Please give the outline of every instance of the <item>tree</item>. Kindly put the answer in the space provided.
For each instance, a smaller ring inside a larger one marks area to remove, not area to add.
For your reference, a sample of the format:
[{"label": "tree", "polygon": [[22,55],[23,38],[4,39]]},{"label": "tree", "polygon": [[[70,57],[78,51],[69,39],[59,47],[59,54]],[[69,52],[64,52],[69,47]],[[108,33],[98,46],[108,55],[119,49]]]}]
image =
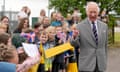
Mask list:
[{"label": "tree", "polygon": [[53,8],[58,11],[60,11],[65,17],[67,14],[68,13],[72,13],[74,9],[74,8],[78,8],[79,9],[81,13],[83,13],[84,16],[85,14],[85,10],[84,6],[86,2],[85,0],[49,0],[50,2],[49,7],[50,9]]},{"label": "tree", "polygon": [[118,0],[49,0],[50,2],[49,7],[50,9],[53,8],[58,11],[60,11],[65,17],[67,13],[73,13],[71,12],[75,9],[73,8],[78,8],[82,14],[82,18],[85,18],[85,6],[88,1],[95,1],[100,5],[101,11],[105,9],[107,10],[107,15],[110,11],[114,11],[113,10],[118,14],[120,14],[120,1]]},{"label": "tree", "polygon": [[114,11],[118,14],[120,14],[120,1],[118,0],[96,0],[96,2],[100,4],[101,11],[105,8],[107,11],[107,15],[110,11]]}]

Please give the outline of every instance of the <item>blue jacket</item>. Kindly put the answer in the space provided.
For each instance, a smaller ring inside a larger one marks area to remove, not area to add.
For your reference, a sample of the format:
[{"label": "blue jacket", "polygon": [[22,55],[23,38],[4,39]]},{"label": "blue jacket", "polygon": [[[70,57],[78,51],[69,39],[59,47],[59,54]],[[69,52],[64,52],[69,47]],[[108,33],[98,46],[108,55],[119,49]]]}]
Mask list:
[{"label": "blue jacket", "polygon": [[62,23],[59,21],[53,21],[51,24],[51,26],[62,26]]},{"label": "blue jacket", "polygon": [[0,62],[0,72],[16,72],[16,65],[12,63],[6,62]]}]

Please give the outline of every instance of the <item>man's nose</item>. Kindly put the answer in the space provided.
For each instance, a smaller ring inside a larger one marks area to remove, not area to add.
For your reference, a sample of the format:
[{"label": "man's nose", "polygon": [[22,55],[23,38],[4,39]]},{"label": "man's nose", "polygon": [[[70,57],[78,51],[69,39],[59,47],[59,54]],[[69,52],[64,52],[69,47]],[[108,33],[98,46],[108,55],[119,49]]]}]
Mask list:
[{"label": "man's nose", "polygon": [[91,13],[91,16],[95,16],[95,13]]}]

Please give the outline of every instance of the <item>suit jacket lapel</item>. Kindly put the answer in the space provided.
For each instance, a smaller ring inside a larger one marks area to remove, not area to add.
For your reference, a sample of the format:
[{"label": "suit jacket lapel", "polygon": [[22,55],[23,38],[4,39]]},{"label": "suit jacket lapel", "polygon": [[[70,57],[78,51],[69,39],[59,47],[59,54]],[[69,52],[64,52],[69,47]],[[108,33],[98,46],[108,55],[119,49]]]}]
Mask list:
[{"label": "suit jacket lapel", "polygon": [[101,23],[100,25],[99,21],[97,21],[97,25],[98,31],[98,45],[100,43],[101,31],[102,27],[101,29]]},{"label": "suit jacket lapel", "polygon": [[93,39],[95,40],[95,39],[91,26],[90,22],[88,20],[88,18],[86,22],[88,22],[86,24],[88,25],[86,25],[89,32]]},{"label": "suit jacket lapel", "polygon": [[89,23],[88,19],[86,19],[86,24],[85,22],[86,26],[86,29],[89,29],[87,30],[88,32],[88,38],[90,38],[90,43],[93,43],[93,45],[97,44],[95,42],[95,38],[93,34],[93,33],[90,22]]}]

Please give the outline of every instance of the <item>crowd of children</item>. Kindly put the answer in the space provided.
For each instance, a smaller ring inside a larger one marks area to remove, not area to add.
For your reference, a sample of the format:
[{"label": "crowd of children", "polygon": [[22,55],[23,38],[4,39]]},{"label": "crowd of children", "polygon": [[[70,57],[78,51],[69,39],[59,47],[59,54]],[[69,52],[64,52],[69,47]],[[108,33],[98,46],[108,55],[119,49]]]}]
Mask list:
[{"label": "crowd of children", "polygon": [[[53,12],[51,13],[51,17],[47,17],[44,9],[41,10],[40,15],[37,22],[35,23],[33,27],[30,27],[29,21],[29,17],[31,13],[31,10],[26,6],[21,9],[21,10],[18,14],[18,25],[13,32],[10,30],[9,25],[9,18],[6,16],[1,17],[0,22],[0,65],[0,70],[3,72],[67,72],[67,69],[69,61],[71,61],[70,58],[72,56],[75,55],[76,61],[78,65],[78,63],[80,50],[79,46],[75,46],[74,49],[74,53],[73,51],[71,56],[71,54],[72,53],[68,51],[58,54],[57,55],[50,58],[46,58],[44,53],[47,49],[55,47],[71,41],[73,38],[74,40],[74,35],[76,35],[79,33],[76,28],[76,25],[80,23],[81,20],[79,11],[76,7],[74,10],[72,14],[70,14],[68,13],[66,18],[62,16],[63,15],[59,12]],[[39,54],[34,57],[29,57],[25,51],[22,45],[22,43],[36,44],[38,48],[39,52]],[[4,68],[3,69],[1,65],[3,65]]]},{"label": "crowd of children", "polygon": [[[24,6],[19,14],[18,12],[18,24],[17,28],[13,31],[13,34],[9,28],[9,18],[6,16],[1,17],[0,22],[0,63],[4,62],[9,63],[15,64],[16,66],[15,70],[17,71],[15,72],[66,72],[67,70],[67,65],[69,57],[69,52],[64,52],[50,58],[45,58],[44,51],[50,48],[61,45],[70,41],[73,37],[74,33],[78,33],[76,29],[76,23],[77,25],[80,21],[80,17],[76,10],[73,13],[73,15],[68,14],[68,17],[70,18],[64,18],[60,12],[55,12],[51,13],[51,18],[47,17],[46,14],[45,9],[41,10],[39,20],[38,18],[38,22],[35,23],[32,29],[31,28],[29,25],[29,16],[31,12],[29,8],[25,6],[25,8]],[[22,43],[36,44],[37,45],[39,50],[39,54],[37,56],[33,57],[29,57],[25,51],[22,45]],[[75,50],[74,55],[75,53],[77,57],[76,58],[78,59],[79,48],[77,47]],[[10,72],[9,69],[8,71]],[[7,69],[7,66],[6,67]]]}]

